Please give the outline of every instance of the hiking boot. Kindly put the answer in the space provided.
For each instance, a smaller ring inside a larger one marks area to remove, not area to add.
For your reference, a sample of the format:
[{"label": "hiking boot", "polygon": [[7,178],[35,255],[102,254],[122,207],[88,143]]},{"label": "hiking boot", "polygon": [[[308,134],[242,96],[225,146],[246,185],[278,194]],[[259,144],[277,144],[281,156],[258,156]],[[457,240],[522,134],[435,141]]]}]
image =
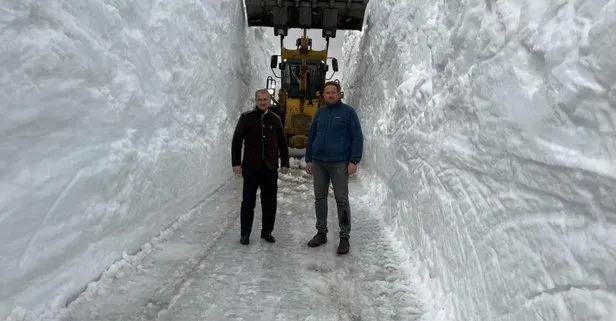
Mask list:
[{"label": "hiking boot", "polygon": [[348,238],[341,238],[340,241],[337,251],[338,254],[345,254],[349,252],[349,247],[350,247]]},{"label": "hiking boot", "polygon": [[245,245],[249,244],[249,236],[245,235],[243,235],[242,237],[241,235],[240,242],[241,244]]},{"label": "hiking boot", "polygon": [[308,242],[308,246],[311,247],[316,247],[321,245],[327,243],[327,238],[326,234],[322,233],[318,233]]},{"label": "hiking boot", "polygon": [[273,243],[275,243],[275,238],[270,234],[262,234],[261,237],[262,238],[268,242]]}]

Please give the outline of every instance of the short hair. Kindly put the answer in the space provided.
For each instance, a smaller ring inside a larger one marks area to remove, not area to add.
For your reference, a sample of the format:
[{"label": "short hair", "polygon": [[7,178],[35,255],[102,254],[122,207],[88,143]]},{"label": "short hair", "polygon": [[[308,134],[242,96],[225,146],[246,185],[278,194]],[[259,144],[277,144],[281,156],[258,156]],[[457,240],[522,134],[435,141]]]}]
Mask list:
[{"label": "short hair", "polygon": [[324,84],[323,89],[324,92],[327,86],[335,86],[339,94],[341,91],[341,87],[339,83],[340,82],[334,81],[328,81]]},{"label": "short hair", "polygon": [[258,96],[258,95],[263,93],[268,95],[271,99],[271,95],[270,93],[267,89],[263,88],[256,90],[255,93],[255,101],[257,100]]}]

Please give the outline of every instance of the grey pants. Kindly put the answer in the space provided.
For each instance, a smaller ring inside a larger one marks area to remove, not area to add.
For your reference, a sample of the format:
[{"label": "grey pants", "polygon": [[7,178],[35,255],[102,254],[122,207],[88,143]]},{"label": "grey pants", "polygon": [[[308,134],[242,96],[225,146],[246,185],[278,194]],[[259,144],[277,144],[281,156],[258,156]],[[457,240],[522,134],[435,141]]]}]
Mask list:
[{"label": "grey pants", "polygon": [[348,170],[348,162],[322,162],[313,160],[312,164],[313,178],[313,184],[315,197],[316,227],[318,233],[327,233],[328,203],[328,196],[330,179],[332,184],[337,207],[338,218],[341,238],[348,238],[351,230],[351,213],[348,195],[348,183],[349,179]]}]

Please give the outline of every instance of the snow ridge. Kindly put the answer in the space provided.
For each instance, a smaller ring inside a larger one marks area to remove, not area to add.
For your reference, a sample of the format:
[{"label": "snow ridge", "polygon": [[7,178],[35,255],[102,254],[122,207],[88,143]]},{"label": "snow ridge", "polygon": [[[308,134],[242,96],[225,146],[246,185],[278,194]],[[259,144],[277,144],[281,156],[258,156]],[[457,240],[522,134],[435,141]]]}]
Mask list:
[{"label": "snow ridge", "polygon": [[616,66],[613,58],[616,38],[610,28],[616,27],[616,1],[473,1],[405,2],[386,0],[371,4],[365,30],[360,35],[349,34],[345,45],[345,76],[343,88],[350,104],[356,106],[366,133],[365,182],[374,182],[372,197],[384,206],[383,218],[419,264],[417,271],[448,320],[607,320],[616,314],[616,277],[613,267],[616,263],[616,108],[614,101]]},{"label": "snow ridge", "polygon": [[127,254],[132,254],[229,179],[228,143],[239,112],[250,108],[254,90],[264,84],[266,56],[273,43],[265,40],[263,30],[245,30],[241,2],[205,2],[196,0],[127,2],[118,0],[106,0],[91,3],[22,1],[6,2],[0,5],[0,53],[2,68],[0,75],[0,132],[5,139],[0,144],[0,264],[0,319],[5,319],[13,310],[16,320],[27,315],[33,318],[62,307],[105,269]]}]

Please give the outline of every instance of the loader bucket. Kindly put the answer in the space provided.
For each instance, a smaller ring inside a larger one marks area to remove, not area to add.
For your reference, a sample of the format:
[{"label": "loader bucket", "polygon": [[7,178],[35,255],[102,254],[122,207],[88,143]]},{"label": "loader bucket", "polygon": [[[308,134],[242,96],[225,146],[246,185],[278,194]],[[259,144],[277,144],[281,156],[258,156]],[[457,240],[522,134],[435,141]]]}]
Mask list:
[{"label": "loader bucket", "polygon": [[249,26],[262,27],[273,27],[277,33],[286,34],[286,30],[291,28],[310,29],[322,29],[324,35],[335,37],[336,30],[362,30],[366,8],[368,0],[245,0],[246,13]]}]

